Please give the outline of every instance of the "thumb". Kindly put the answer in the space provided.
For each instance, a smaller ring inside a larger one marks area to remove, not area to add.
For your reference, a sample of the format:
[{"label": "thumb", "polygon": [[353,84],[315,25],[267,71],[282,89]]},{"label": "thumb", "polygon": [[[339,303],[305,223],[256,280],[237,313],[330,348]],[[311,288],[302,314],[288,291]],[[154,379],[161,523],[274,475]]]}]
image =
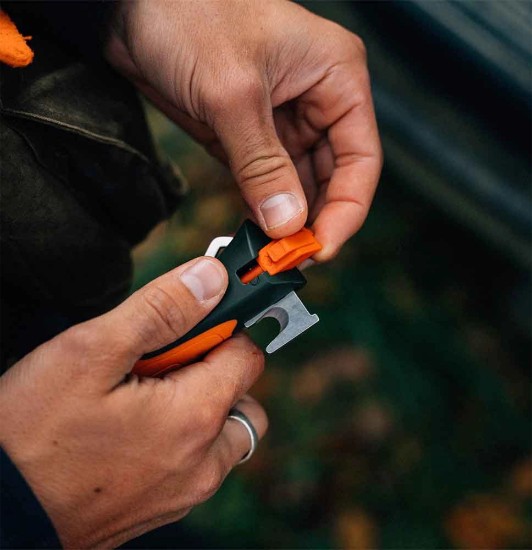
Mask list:
[{"label": "thumb", "polygon": [[116,308],[101,316],[76,326],[60,335],[62,355],[72,370],[79,361],[86,372],[89,367],[92,378],[109,389],[120,382],[142,355],[169,344],[187,333],[217,305],[227,288],[227,273],[222,263],[213,258],[202,257],[191,261],[161,276],[136,292]]},{"label": "thumb", "polygon": [[264,231],[272,238],[279,238],[290,235],[302,228],[307,218],[307,205],[305,195],[295,168],[289,155],[280,142],[274,124],[270,99],[261,83],[244,81],[235,92],[229,94],[220,104],[214,120],[214,128],[229,160],[230,167],[244,198]]}]

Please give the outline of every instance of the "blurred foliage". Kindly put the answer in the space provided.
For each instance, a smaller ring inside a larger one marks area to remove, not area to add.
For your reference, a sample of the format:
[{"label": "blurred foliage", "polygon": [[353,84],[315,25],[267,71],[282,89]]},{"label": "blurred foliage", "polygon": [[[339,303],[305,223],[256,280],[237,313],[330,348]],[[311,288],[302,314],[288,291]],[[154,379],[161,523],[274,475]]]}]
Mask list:
[{"label": "blurred foliage", "polygon": [[[264,405],[270,417],[270,430],[253,459],[230,475],[217,495],[181,521],[181,529],[199,536],[186,541],[187,546],[234,548],[441,548],[530,548],[532,465],[530,458],[530,340],[503,321],[498,289],[511,285],[513,274],[474,237],[455,227],[430,205],[410,196],[386,170],[367,224],[334,262],[307,270],[308,285],[300,294],[310,310],[319,313],[320,323],[268,359],[266,371],[252,392]],[[189,258],[202,254],[213,237],[235,231],[246,213],[229,173],[157,113],[150,111],[150,120],[161,149],[178,164],[193,187],[175,218],[161,227],[135,253],[138,286]],[[253,337],[263,343],[272,332],[271,325],[254,330]],[[179,546],[171,527],[162,533],[168,547]]]}]

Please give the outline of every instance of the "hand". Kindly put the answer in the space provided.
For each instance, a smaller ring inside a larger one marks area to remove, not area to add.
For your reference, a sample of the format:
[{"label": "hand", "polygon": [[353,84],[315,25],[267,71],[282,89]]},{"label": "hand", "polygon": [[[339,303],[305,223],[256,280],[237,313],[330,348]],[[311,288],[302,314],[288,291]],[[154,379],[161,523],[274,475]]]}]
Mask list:
[{"label": "hand", "polygon": [[218,303],[226,288],[227,274],[218,260],[203,258],[185,264],[152,282],[109,313],[74,327],[34,350],[0,378],[0,442],[26,479],[52,520],[64,546],[76,548],[92,546],[116,546],[155,527],[180,519],[193,507],[214,493],[230,470],[249,449],[250,441],[245,428],[236,422],[226,422],[228,412],[234,404],[251,420],[261,438],[267,427],[267,418],[259,404],[245,394],[263,369],[263,355],[245,336],[236,336],[212,351],[203,361],[174,372],[161,379],[141,379],[127,374],[142,354],[172,342],[195,325]]},{"label": "hand", "polygon": [[300,229],[308,219],[324,249],[313,258],[323,262],[333,257],[345,241],[359,229],[366,217],[380,175],[382,155],[372,102],[364,48],[361,39],[337,25],[314,15],[297,5],[281,0],[230,0],[174,1],[138,0],[121,3],[107,43],[107,58],[162,110],[216,156],[227,161],[244,197],[258,222],[273,239],[287,236]]}]

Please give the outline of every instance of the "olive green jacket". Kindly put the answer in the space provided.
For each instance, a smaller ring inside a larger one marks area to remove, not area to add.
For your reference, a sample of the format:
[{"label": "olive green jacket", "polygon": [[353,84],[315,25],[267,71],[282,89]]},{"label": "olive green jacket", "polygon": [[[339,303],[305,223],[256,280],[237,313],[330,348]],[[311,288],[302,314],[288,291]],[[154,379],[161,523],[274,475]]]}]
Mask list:
[{"label": "olive green jacket", "polygon": [[0,96],[1,300],[2,325],[1,360],[3,370],[34,347],[72,324],[96,315],[114,306],[127,295],[132,277],[131,248],[143,239],[153,226],[173,212],[182,193],[182,186],[169,166],[162,164],[157,157],[148,130],[141,103],[130,85],[102,62],[87,61],[45,36],[34,36],[31,44],[35,54],[34,63],[23,69],[2,68],[0,74]]}]

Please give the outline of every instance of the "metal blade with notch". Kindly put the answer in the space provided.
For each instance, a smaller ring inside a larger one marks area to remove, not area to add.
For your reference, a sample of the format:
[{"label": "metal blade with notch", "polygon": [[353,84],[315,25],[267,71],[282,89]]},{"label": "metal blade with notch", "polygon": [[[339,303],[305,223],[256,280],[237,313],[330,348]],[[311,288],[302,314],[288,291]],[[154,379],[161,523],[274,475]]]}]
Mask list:
[{"label": "metal blade with notch", "polygon": [[295,292],[293,291],[273,305],[245,323],[245,327],[248,328],[264,318],[270,317],[275,319],[279,322],[281,329],[280,333],[270,343],[266,348],[266,353],[273,353],[303,332],[318,322],[320,318],[315,314],[310,314]]}]

